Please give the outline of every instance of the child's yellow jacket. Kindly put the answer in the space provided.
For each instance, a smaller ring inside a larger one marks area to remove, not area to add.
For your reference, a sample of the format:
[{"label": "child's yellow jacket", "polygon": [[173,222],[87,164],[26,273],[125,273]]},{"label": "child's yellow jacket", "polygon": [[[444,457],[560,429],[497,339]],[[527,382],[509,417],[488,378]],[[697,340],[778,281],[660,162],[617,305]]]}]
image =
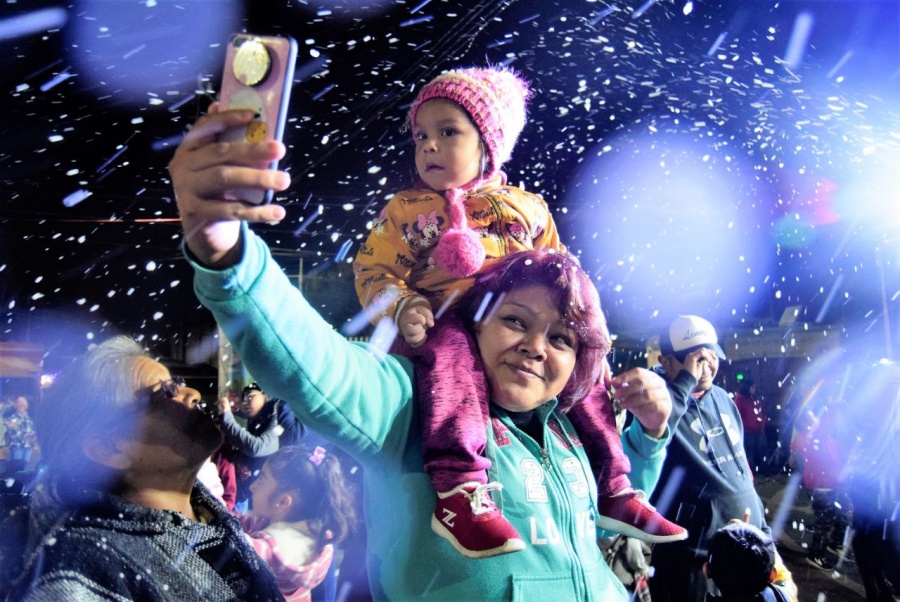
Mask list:
[{"label": "child's yellow jacket", "polygon": [[[447,202],[440,193],[427,189],[409,189],[401,192],[392,197],[372,226],[369,236],[357,255],[354,263],[355,285],[361,304],[365,307],[378,302],[379,316],[394,317],[399,305],[406,299],[419,295],[428,298],[435,313],[449,298],[452,302],[472,285],[474,278],[456,279],[435,263],[432,254],[442,232],[448,227]],[[543,248],[565,251],[546,203],[540,196],[502,183],[499,177],[486,186],[470,193],[464,202],[469,227],[478,234],[486,250],[485,268],[499,258],[516,251]]]}]

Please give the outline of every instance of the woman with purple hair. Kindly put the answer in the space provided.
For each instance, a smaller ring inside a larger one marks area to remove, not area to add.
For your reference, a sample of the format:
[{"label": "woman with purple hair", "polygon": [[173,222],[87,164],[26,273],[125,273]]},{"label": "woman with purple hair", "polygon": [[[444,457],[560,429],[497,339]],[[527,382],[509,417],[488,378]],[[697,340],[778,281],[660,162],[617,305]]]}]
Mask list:
[{"label": "woman with purple hair", "polygon": [[[471,351],[484,371],[487,396],[483,426],[491,479],[503,483],[503,490],[494,490],[493,502],[515,531],[524,535],[520,552],[473,561],[459,554],[427,526],[434,509],[434,490],[425,471],[415,364],[406,357],[381,353],[366,344],[348,342],[317,313],[274,261],[267,246],[243,222],[277,222],[285,217],[284,208],[275,204],[252,206],[234,200],[228,191],[245,187],[287,189],[288,174],[256,167],[284,154],[282,143],[220,143],[217,133],[247,124],[254,116],[246,111],[217,112],[215,107],[189,131],[169,166],[185,233],[186,251],[195,270],[194,287],[199,300],[209,308],[262,387],[285,401],[307,426],[351,454],[363,466],[369,573],[372,593],[377,599],[538,599],[627,600],[627,592],[603,560],[596,540],[597,488],[582,440],[565,410],[596,383],[609,344],[597,293],[586,273],[568,255],[533,249],[504,256],[483,272],[459,302],[455,314],[472,340]],[[671,401],[663,380],[645,369],[634,369],[611,379],[616,401],[637,417],[620,439],[632,466],[630,477],[637,488],[653,489],[665,455]]]},{"label": "woman with purple hair", "polygon": [[[467,330],[452,318],[435,321],[470,287],[477,276],[505,256],[534,248],[567,254],[546,202],[540,196],[509,184],[501,166],[510,158],[517,139],[526,122],[526,104],[531,95],[528,83],[509,68],[456,69],[438,76],[421,88],[407,116],[415,145],[416,186],[393,196],[375,222],[354,263],[355,283],[360,302],[376,320],[393,319],[401,336],[393,350],[416,360],[426,468],[438,497],[430,522],[433,530],[467,558],[484,558],[522,550],[525,544],[519,534],[498,509],[490,495],[503,485],[489,478],[491,463],[485,455],[488,400],[484,372]],[[630,466],[618,436],[613,405],[607,393],[608,369],[604,358],[611,344],[602,314],[596,320],[596,344],[601,351],[590,369],[596,380],[581,390],[568,392],[561,400],[584,443],[598,489],[598,526],[654,543],[684,539],[687,531],[658,514],[628,480]]]}]

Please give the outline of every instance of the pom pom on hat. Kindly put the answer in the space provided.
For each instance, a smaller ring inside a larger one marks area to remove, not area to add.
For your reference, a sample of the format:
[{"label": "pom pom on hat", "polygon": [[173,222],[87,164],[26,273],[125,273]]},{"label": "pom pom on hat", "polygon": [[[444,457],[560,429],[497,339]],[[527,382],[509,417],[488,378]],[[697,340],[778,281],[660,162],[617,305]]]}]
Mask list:
[{"label": "pom pom on hat", "polygon": [[486,254],[485,248],[475,233],[467,226],[464,213],[464,194],[459,188],[446,191],[450,221],[450,227],[442,233],[433,254],[435,261],[444,269],[456,278],[462,278],[470,276],[478,272],[483,264]]},{"label": "pom pom on hat", "polygon": [[[408,122],[414,127],[417,112],[424,102],[437,98],[449,99],[463,108],[479,131],[487,152],[487,167],[480,180],[470,184],[475,185],[498,174],[502,165],[509,160],[518,137],[524,127],[526,118],[526,103],[531,95],[528,83],[512,70],[504,68],[469,68],[450,71],[435,78],[421,89],[410,109]],[[477,235],[468,227],[464,206],[465,195],[460,188],[448,190],[444,193],[448,203],[449,228],[443,232],[433,255],[438,264],[456,278],[468,277],[478,272],[486,256],[485,250]]]}]

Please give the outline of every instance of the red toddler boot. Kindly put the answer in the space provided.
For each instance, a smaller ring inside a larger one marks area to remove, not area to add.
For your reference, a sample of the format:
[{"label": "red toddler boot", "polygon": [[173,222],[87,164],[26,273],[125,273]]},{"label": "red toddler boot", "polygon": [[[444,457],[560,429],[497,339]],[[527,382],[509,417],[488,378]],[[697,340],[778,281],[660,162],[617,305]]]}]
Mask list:
[{"label": "red toddler boot", "polygon": [[436,508],[431,521],[433,532],[449,541],[460,554],[469,558],[484,558],[523,550],[525,546],[517,531],[502,514],[490,498],[489,491],[502,489],[501,483],[491,483],[483,485],[475,482],[460,485],[449,492],[439,493]]},{"label": "red toddler boot", "polygon": [[684,540],[689,535],[685,529],[663,517],[647,501],[644,491],[629,489],[618,494],[599,498],[598,503],[600,515],[596,522],[598,527],[651,543],[663,543]]}]

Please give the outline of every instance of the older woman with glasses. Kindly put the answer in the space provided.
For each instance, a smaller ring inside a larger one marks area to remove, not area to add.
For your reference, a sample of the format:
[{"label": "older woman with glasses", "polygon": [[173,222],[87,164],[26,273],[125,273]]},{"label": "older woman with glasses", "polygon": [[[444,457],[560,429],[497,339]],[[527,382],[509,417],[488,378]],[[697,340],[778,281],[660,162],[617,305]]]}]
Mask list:
[{"label": "older woman with glasses", "polygon": [[196,479],[201,466],[223,439],[210,414],[199,409],[200,395],[151,357],[132,339],[118,336],[97,346],[63,370],[38,408],[35,418],[44,464],[41,480],[28,505],[16,511],[0,533],[0,591],[9,591],[16,600],[282,600],[273,575],[244,539],[240,526]]}]

